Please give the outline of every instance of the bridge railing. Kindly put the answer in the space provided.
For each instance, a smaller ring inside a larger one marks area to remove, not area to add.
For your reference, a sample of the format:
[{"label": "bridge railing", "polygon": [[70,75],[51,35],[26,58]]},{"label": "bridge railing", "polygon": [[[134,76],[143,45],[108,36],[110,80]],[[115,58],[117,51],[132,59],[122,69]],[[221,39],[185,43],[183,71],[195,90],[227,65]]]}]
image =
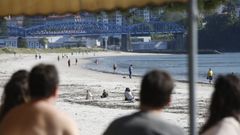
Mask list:
[{"label": "bridge railing", "polygon": [[112,23],[92,22],[88,22],[66,21],[62,21],[64,22],[59,22],[49,23],[42,25],[35,26],[27,28],[8,27],[8,34],[14,36],[32,36],[63,35],[96,35],[117,34],[141,34],[160,33],[164,34],[167,33],[184,33],[185,29],[181,26],[175,23],[164,22],[156,21],[145,22],[136,24],[128,25],[119,25]]}]

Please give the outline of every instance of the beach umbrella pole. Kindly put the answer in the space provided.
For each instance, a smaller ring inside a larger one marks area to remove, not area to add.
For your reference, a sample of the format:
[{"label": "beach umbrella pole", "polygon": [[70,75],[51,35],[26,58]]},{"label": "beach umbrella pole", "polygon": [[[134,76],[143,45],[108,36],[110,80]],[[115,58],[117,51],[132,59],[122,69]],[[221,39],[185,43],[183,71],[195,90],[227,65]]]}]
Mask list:
[{"label": "beach umbrella pole", "polygon": [[190,135],[197,135],[198,133],[196,127],[196,112],[197,112],[195,92],[196,90],[196,85],[195,85],[197,81],[196,80],[198,74],[197,73],[197,66],[198,42],[197,20],[198,11],[197,0],[189,0],[188,11],[188,54],[188,70],[189,88],[189,111],[190,115],[189,119],[190,131],[189,130]]}]

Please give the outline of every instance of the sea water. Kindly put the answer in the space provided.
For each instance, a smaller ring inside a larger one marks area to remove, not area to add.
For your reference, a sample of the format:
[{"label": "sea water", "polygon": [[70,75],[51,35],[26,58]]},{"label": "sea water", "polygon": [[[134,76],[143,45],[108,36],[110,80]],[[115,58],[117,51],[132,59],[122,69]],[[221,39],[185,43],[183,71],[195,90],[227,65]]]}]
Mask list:
[{"label": "sea water", "polygon": [[[105,72],[113,73],[113,64],[117,64],[116,74],[121,74],[126,77],[128,77],[128,68],[131,63],[133,66],[133,75],[140,76],[144,75],[148,71],[155,69],[159,69],[167,71],[175,78],[173,79],[187,81],[188,69],[187,63],[188,59],[187,55],[181,54],[154,54],[152,55],[137,55],[106,57],[102,57],[92,58],[91,62],[86,65],[87,68],[98,71]],[[211,68],[213,71],[215,77],[220,74],[225,74],[229,73],[240,74],[240,53],[224,53],[222,54],[202,54],[198,55],[198,82],[208,82],[206,78],[208,69]],[[96,59],[100,62],[98,64],[94,63]]]}]

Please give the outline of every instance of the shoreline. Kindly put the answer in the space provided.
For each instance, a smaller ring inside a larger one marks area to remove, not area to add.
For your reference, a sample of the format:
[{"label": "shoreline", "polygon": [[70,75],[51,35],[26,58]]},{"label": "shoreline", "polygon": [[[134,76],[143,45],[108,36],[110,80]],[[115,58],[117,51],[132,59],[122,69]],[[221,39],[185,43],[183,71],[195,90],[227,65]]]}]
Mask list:
[{"label": "shoreline", "polygon": [[[95,71],[97,72],[109,74],[122,76],[123,77],[128,78],[128,74],[127,73],[123,73],[110,71],[103,70],[99,69],[100,70],[93,68],[85,66],[87,65],[92,62],[90,60],[94,59],[92,58],[97,58],[95,57],[85,57],[87,58],[83,58],[86,59],[88,62],[85,63],[82,67],[88,70]],[[175,79],[175,82],[185,83],[189,83],[189,81],[187,80]],[[155,55],[157,54],[147,53],[133,53],[134,54],[141,55],[139,56],[146,55]],[[197,84],[211,85],[208,82],[198,81]],[[108,55],[107,57],[123,56],[127,56],[127,54],[123,54],[125,55]],[[145,75],[133,75],[135,74],[131,75],[134,77],[141,78]],[[175,55],[173,54],[159,54],[162,55]],[[102,58],[107,56],[100,56],[102,57],[96,57],[98,58]],[[129,54],[130,57],[132,53],[130,53]]]},{"label": "shoreline", "polygon": [[[122,76],[120,75],[128,76],[128,74],[120,73],[114,72],[116,73],[109,71],[104,71],[91,68],[85,67],[84,66],[85,69],[98,72],[109,74],[117,75]],[[175,82],[185,83],[189,83],[189,81],[185,80],[181,80],[175,79]],[[205,82],[197,82],[197,84],[204,84],[209,85],[209,83]],[[133,75],[131,76],[141,78],[144,76],[140,75]]]}]

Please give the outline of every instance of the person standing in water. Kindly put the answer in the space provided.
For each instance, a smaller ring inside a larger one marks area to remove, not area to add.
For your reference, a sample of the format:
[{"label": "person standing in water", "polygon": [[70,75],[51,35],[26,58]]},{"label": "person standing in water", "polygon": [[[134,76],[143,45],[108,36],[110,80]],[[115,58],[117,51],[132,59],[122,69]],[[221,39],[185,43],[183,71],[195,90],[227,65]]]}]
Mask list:
[{"label": "person standing in water", "polygon": [[117,70],[117,65],[115,64],[113,64],[113,70],[115,74],[116,68]]},{"label": "person standing in water", "polygon": [[207,80],[208,78],[210,85],[212,82],[213,76],[213,72],[211,68],[209,68],[207,75]]},{"label": "person standing in water", "polygon": [[128,69],[129,71],[129,77],[131,80],[132,76],[132,73],[133,65],[131,64]]}]

